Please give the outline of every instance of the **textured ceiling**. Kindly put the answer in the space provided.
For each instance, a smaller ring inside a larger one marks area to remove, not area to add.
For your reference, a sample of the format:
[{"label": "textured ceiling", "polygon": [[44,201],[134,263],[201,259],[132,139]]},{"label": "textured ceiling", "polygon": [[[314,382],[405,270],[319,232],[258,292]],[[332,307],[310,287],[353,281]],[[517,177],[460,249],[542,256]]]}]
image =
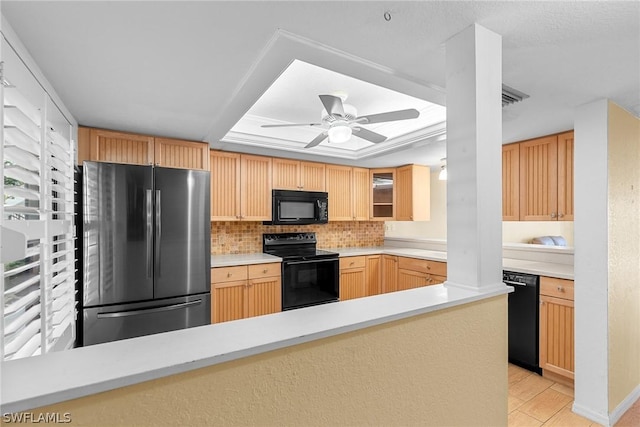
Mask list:
[{"label": "textured ceiling", "polygon": [[[528,100],[503,109],[503,141],[509,142],[573,128],[573,108],[605,96],[639,116],[640,102],[640,2],[544,2],[356,1],[326,2],[302,1],[226,2],[222,1],[44,2],[2,0],[2,12],[80,124],[208,141],[221,148],[235,149],[234,144],[219,142],[291,61],[282,50],[272,49],[275,35],[283,31],[317,44],[318,65],[353,70],[351,76],[394,88],[423,86],[436,91],[444,86],[444,44],[447,39],[475,22],[503,36],[503,83],[530,95]],[[444,155],[445,145],[442,141],[421,145],[419,141],[405,150],[353,163],[365,166],[392,163],[423,162],[431,164]],[[359,67],[339,62],[347,58],[360,58]],[[242,148],[238,150],[277,154],[277,150]],[[293,96],[291,102],[307,105],[311,101]],[[307,154],[292,153],[299,158],[314,158]],[[384,12],[391,13],[391,21],[384,20]]]}]

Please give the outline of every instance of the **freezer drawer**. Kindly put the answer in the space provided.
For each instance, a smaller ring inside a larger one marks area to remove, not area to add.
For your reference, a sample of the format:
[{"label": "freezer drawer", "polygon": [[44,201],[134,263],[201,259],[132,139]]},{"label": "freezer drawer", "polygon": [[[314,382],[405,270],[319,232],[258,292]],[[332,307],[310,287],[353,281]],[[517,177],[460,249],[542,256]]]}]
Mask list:
[{"label": "freezer drawer", "polygon": [[87,308],[83,310],[83,320],[84,324],[83,341],[85,346],[158,333],[210,324],[210,312],[211,302],[209,293],[137,303],[99,307]]}]

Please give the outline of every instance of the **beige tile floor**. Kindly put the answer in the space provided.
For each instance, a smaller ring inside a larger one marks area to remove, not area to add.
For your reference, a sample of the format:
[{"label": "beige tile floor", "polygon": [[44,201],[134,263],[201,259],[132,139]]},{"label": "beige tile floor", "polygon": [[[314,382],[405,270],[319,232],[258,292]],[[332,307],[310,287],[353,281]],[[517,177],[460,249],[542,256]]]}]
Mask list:
[{"label": "beige tile floor", "polygon": [[[573,403],[573,389],[562,384],[551,381],[525,369],[510,364],[508,370],[509,385],[508,402],[508,427],[537,427],[541,426],[578,427],[600,426],[587,419],[575,414],[570,410]],[[637,401],[614,426],[619,427],[640,427],[640,401]]]}]

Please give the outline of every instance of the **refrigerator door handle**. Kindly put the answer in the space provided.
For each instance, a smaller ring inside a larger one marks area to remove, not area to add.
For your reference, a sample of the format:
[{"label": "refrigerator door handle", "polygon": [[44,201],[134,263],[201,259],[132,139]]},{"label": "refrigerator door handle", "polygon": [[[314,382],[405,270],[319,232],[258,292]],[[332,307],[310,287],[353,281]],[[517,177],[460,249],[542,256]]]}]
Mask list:
[{"label": "refrigerator door handle", "polygon": [[156,274],[158,278],[161,274],[161,238],[162,234],[161,213],[161,190],[155,190],[155,227],[156,231],[155,238],[155,256]]},{"label": "refrigerator door handle", "polygon": [[151,278],[153,274],[153,217],[152,208],[153,204],[152,195],[152,190],[150,189],[145,190],[146,204],[146,255],[147,273],[147,277]]},{"label": "refrigerator door handle", "polygon": [[114,312],[100,313],[96,314],[98,319],[107,318],[118,318],[146,314],[168,311],[185,308],[203,303],[201,299],[193,301],[175,304],[170,305],[166,306],[155,307],[146,309],[140,309],[125,311]]}]

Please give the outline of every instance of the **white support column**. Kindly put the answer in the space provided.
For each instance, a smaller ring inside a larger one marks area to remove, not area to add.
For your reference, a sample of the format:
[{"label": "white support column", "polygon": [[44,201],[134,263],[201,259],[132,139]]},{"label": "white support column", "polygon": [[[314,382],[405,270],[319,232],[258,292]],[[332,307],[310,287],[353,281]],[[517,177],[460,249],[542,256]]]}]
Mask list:
[{"label": "white support column", "polygon": [[447,167],[448,171],[447,190],[447,247],[448,279],[445,286],[479,290],[485,291],[504,287],[502,280],[502,205],[501,168],[502,118],[501,91],[502,79],[502,57],[501,36],[475,24],[448,40],[446,44]]},{"label": "white support column", "polygon": [[574,225],[574,244],[576,249],[574,267],[576,288],[575,297],[575,342],[574,346],[575,362],[575,396],[573,411],[603,425],[609,425],[608,390],[609,385],[608,328],[609,231],[608,224],[609,210],[608,179],[608,100],[602,99],[576,108],[574,123],[575,134],[574,169],[574,203],[576,215]]}]

